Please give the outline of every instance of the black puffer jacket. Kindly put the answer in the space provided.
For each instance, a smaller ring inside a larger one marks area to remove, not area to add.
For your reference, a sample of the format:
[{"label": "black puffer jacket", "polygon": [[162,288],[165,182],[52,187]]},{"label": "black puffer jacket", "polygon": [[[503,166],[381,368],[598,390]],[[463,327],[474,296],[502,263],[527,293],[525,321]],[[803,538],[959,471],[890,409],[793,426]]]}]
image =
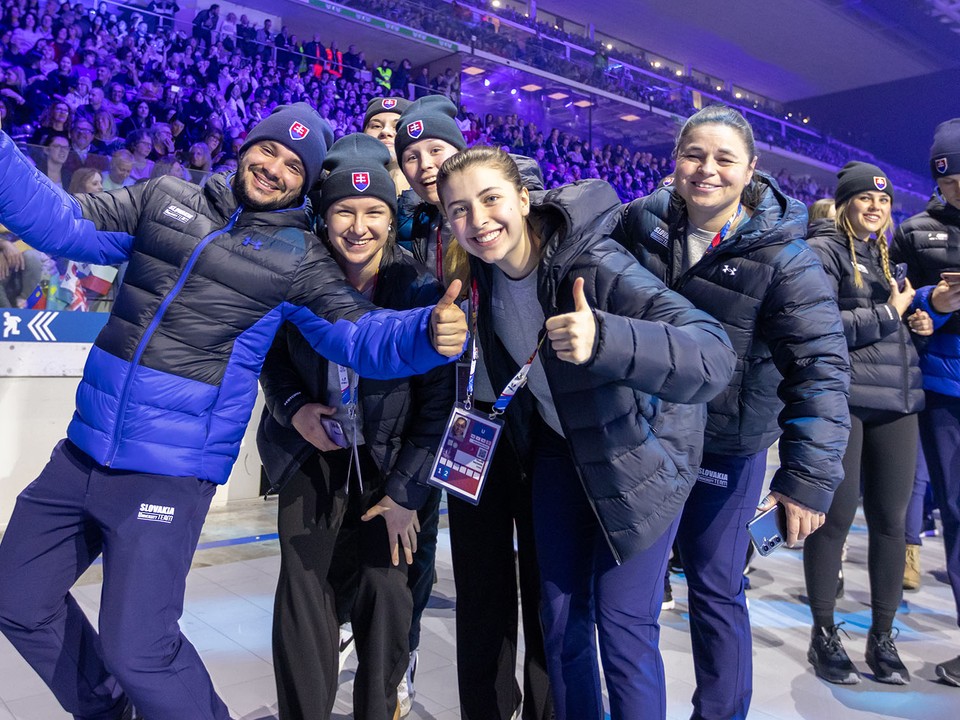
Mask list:
[{"label": "black puffer jacket", "polygon": [[[377,485],[385,485],[385,493],[404,507],[418,509],[431,489],[419,482],[429,471],[454,399],[453,365],[446,365],[424,375],[394,380],[376,380],[361,378],[358,384],[358,396],[366,445],[381,472]],[[318,355],[295,326],[287,323],[280,330],[267,356],[260,378],[266,404],[258,430],[258,448],[267,475],[274,486],[281,486],[316,449],[293,427],[292,418],[305,404],[317,402],[331,404],[327,360]],[[442,294],[439,284],[414,261],[410,253],[394,245],[386,250],[381,262],[373,302],[380,307],[401,310],[434,304]]]},{"label": "black puffer jacket", "polygon": [[894,307],[887,302],[891,290],[882,270],[882,260],[876,242],[857,242],[857,259],[864,285],[859,288],[855,286],[848,241],[831,219],[815,222],[809,231],[808,242],[819,256],[836,292],[851,362],[850,407],[909,413],[917,412],[923,408],[924,397],[918,356],[909,331]]},{"label": "black puffer jacket", "polygon": [[940,314],[933,308],[930,301],[933,289],[939,281],[941,271],[960,271],[960,211],[934,196],[924,212],[905,220],[895,232],[890,251],[891,263],[907,263],[909,279],[917,291],[913,306],[928,311],[934,321],[935,333],[922,341],[920,364],[925,388],[951,397],[960,397],[960,313]]},{"label": "black puffer jacket", "polygon": [[803,204],[782,194],[774,180],[757,172],[755,176],[762,193],[752,216],[686,272],[681,272],[687,217],[684,201],[670,186],[625,205],[613,236],[636,255],[642,264],[699,307],[720,319],[737,353],[737,366],[730,386],[710,402],[704,449],[718,454],[749,455],[767,448],[779,437],[780,466],[771,488],[815,510],[827,511],[842,473],[841,463],[849,431],[848,405],[849,361],[835,296],[816,256],[803,240],[808,219]]},{"label": "black puffer jacket", "polygon": [[[584,291],[597,320],[595,351],[590,363],[579,366],[559,360],[547,341],[541,347],[540,356],[569,446],[587,494],[618,563],[629,558],[659,538],[679,512],[695,480],[701,455],[705,402],[728,384],[735,358],[726,335],[717,322],[668,289],[607,235],[610,216],[620,202],[608,183],[590,179],[545,192],[531,192],[532,216],[544,222],[545,245],[538,271],[538,296],[545,318],[573,311],[573,282],[578,276],[585,279]],[[493,268],[471,257],[471,269],[480,293],[478,332],[491,381],[499,392],[519,368],[494,331],[491,310]],[[531,392],[522,389],[505,414],[520,458],[531,461],[530,420],[535,409]]]}]

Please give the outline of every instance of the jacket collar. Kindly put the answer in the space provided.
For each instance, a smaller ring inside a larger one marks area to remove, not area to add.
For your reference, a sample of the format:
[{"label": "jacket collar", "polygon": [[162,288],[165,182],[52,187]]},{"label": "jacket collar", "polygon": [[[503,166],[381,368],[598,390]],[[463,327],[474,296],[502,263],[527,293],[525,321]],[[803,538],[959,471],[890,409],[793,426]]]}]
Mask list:
[{"label": "jacket collar", "polygon": [[[279,227],[291,227],[306,231],[310,230],[310,220],[308,214],[310,210],[309,200],[305,196],[299,205],[283,209],[268,211],[255,211],[244,209],[236,223],[241,226],[260,225]],[[237,198],[233,191],[232,184],[235,172],[212,175],[204,186],[204,193],[211,206],[225,218],[231,217],[238,207]]]}]

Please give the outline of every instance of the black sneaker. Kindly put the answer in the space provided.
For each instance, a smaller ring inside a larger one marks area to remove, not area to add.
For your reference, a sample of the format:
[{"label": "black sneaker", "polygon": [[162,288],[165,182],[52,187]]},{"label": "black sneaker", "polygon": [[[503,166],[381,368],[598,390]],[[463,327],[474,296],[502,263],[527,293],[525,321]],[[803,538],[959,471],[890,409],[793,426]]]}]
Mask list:
[{"label": "black sneaker", "polygon": [[675,609],[675,601],[673,596],[671,584],[669,578],[669,572],[664,577],[664,589],[661,608],[662,611]]},{"label": "black sneaker", "polygon": [[876,681],[885,683],[901,685],[908,683],[910,679],[909,673],[899,657],[894,641],[896,633],[871,631],[868,635],[865,658],[868,665],[874,673]]},{"label": "black sneaker", "polygon": [[811,633],[811,643],[807,653],[808,661],[813,665],[816,675],[822,679],[835,684],[855,684],[860,682],[861,676],[845,651],[839,637],[839,624],[828,627],[820,627],[814,626]]},{"label": "black sneaker", "polygon": [[939,678],[944,682],[956,687],[960,687],[960,656],[942,663],[936,665],[936,671]]}]

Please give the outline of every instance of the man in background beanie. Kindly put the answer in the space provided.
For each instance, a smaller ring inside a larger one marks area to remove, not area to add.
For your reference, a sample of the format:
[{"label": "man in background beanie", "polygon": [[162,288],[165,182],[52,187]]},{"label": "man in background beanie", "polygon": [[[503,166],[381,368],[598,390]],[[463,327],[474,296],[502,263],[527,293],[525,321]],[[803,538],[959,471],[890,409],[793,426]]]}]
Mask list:
[{"label": "man in background beanie", "polygon": [[[956,274],[960,271],[960,117],[941,123],[936,129],[930,156],[930,170],[938,188],[925,211],[906,220],[896,231],[891,246],[891,262],[906,262],[908,278],[916,290],[914,307],[928,311],[934,323],[934,334],[919,350],[927,406],[919,415],[920,438],[935,496],[941,511],[948,576],[956,602],[958,622],[960,622],[960,456],[956,453],[960,443],[960,315],[960,283]],[[960,656],[937,665],[936,672],[943,682],[960,687]],[[946,280],[940,276],[945,272],[955,273]]]},{"label": "man in background beanie", "polygon": [[[67,438],[57,446],[40,477],[21,493],[0,547],[0,629],[49,686],[65,710],[80,720],[111,720],[134,717],[133,705],[150,720],[226,720],[229,715],[196,651],[180,631],[185,580],[214,490],[229,477],[257,394],[257,377],[275,332],[284,321],[292,321],[322,356],[374,379],[423,373],[461,353],[466,333],[465,317],[446,295],[436,307],[400,312],[377,309],[346,285],[336,261],[310,231],[303,196],[318,177],[333,133],[327,123],[305,102],[281,107],[251,130],[241,150],[237,173],[215,176],[202,188],[171,176],[97,195],[69,196],[36,171],[5,134],[0,133],[0,221],[34,247],[62,257],[100,264],[130,263],[113,311],[88,356]],[[68,590],[102,552],[104,575],[98,635]]]}]

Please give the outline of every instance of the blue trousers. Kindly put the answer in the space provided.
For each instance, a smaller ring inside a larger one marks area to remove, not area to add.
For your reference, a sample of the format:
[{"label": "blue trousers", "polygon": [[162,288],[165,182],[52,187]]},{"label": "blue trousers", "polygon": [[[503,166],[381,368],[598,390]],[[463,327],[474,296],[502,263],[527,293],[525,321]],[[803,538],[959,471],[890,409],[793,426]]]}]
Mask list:
[{"label": "blue trousers", "polygon": [[922,545],[922,535],[924,521],[931,509],[932,493],[926,461],[923,450],[922,442],[918,442],[917,462],[913,489],[907,509],[905,521],[905,536],[907,545]]},{"label": "blue trousers", "polygon": [[[40,476],[20,494],[0,547],[0,629],[46,683],[67,712],[80,720],[117,720],[129,698],[150,720],[229,720],[227,708],[218,697],[197,652],[180,631],[186,577],[216,485],[195,478],[163,476],[113,470],[98,465],[67,440],[58,445]],[[68,591],[93,560],[103,554],[103,578],[98,635]]]},{"label": "blue trousers", "polygon": [[700,475],[683,509],[677,534],[677,542],[687,582],[692,646],[697,686],[692,699],[694,708],[692,718],[699,720],[726,720],[746,718],[752,694],[752,639],[743,583],[743,571],[749,539],[745,525],[755,514],[762,489],[766,463],[766,450],[744,457],[704,453]]},{"label": "blue trousers", "polygon": [[617,565],[586,495],[564,439],[543,428],[536,452],[533,482],[534,529],[541,576],[541,613],[548,670],[556,720],[600,720],[603,710],[595,636],[596,630],[609,697],[612,720],[665,718],[666,710],[664,670],[659,649],[660,627],[658,621],[663,592],[663,578],[675,529],[675,524],[648,549]]},{"label": "blue trousers", "polygon": [[941,512],[948,577],[954,596],[960,624],[960,399],[926,391],[926,409],[919,414],[921,440],[935,497]]}]

